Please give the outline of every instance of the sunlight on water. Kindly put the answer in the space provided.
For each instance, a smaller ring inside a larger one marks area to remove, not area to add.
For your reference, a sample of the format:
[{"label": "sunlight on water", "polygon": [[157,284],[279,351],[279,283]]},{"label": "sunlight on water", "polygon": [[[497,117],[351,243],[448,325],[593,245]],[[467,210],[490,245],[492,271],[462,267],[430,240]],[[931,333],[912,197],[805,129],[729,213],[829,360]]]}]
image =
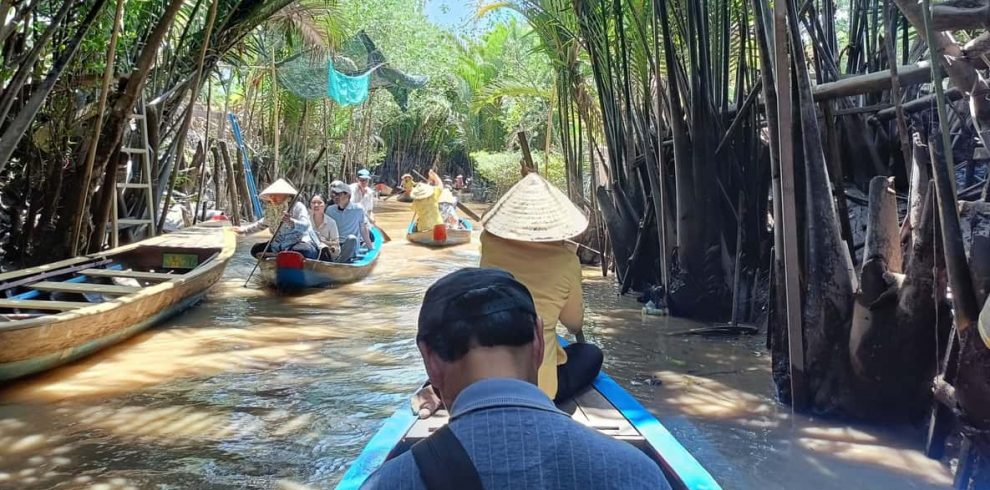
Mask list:
[{"label": "sunlight on water", "polygon": [[[224,276],[202,304],[152,330],[81,361],[0,389],[0,488],[273,488],[289,490],[332,487],[386,416],[407,403],[407,396],[424,377],[414,338],[419,305],[426,288],[440,275],[478,262],[477,242],[440,251],[409,244],[403,237],[410,214],[405,205],[387,202],[378,217],[392,237],[372,275],[360,283],[290,296],[278,296],[255,285],[241,287],[255,263],[245,252],[262,235],[242,240]],[[699,325],[667,317],[643,317],[633,296],[618,298],[613,277],[603,278],[599,269],[585,269],[587,337],[606,351],[606,369],[659,417],[727,488],[806,488],[846,490],[850,488],[942,488],[952,480],[943,466],[923,457],[915,432],[888,432],[792,416],[773,400],[768,356],[761,345],[763,337],[709,338],[666,335]]]}]

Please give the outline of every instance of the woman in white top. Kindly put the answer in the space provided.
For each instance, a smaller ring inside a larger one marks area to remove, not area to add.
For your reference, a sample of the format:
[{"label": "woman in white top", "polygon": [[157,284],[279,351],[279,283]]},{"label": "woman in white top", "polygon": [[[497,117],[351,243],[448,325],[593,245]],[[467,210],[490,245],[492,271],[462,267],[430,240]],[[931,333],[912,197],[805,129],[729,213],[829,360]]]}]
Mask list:
[{"label": "woman in white top", "polygon": [[331,260],[336,257],[340,250],[339,237],[338,229],[335,221],[325,213],[326,208],[326,204],[322,196],[317,194],[312,197],[310,201],[311,220],[312,226],[322,243],[321,250],[321,260]]}]

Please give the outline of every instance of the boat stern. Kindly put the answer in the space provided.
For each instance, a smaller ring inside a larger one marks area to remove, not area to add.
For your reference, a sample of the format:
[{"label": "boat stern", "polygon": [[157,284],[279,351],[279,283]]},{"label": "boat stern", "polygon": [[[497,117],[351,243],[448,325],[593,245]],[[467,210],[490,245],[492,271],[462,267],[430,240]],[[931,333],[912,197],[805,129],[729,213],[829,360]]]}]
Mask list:
[{"label": "boat stern", "polygon": [[293,251],[284,251],[278,253],[276,257],[275,285],[278,290],[294,290],[301,289],[306,287],[305,257],[300,253]]}]

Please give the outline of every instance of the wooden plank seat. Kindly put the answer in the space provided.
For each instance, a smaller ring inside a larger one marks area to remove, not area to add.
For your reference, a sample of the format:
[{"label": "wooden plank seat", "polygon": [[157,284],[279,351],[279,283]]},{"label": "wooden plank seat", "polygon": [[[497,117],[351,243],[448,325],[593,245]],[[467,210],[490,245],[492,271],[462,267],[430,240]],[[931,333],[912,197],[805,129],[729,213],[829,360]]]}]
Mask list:
[{"label": "wooden plank seat", "polygon": [[129,278],[154,282],[165,282],[182,276],[182,274],[178,274],[121,270],[95,269],[87,269],[78,273],[92,277]]},{"label": "wooden plank seat", "polygon": [[575,396],[576,408],[584,417],[580,417],[575,414],[574,419],[611,437],[631,437],[640,435],[627,419],[596,389],[589,389]]},{"label": "wooden plank seat", "polygon": [[131,294],[141,290],[141,287],[86,283],[55,282],[53,281],[42,281],[29,286],[30,288],[43,291],[77,293],[96,293],[115,296]]},{"label": "wooden plank seat", "polygon": [[[597,430],[605,435],[619,439],[641,439],[641,435],[623,415],[596,389],[588,389],[569,400],[562,402],[557,406],[560,410],[571,415],[572,419],[586,426]],[[428,436],[448,422],[448,416],[446,411],[440,410],[433,416],[424,420],[416,420],[406,435],[407,439],[418,440]]]},{"label": "wooden plank seat", "polygon": [[29,309],[46,310],[63,311],[72,310],[92,305],[95,303],[84,302],[62,301],[24,300],[0,299],[0,308],[15,309]]}]

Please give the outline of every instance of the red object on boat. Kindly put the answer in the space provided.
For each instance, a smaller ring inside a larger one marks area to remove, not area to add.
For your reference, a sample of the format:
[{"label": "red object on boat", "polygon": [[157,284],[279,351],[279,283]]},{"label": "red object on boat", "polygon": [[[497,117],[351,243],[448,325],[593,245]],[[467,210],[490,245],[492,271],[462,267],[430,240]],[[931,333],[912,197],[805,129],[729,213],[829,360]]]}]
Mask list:
[{"label": "red object on boat", "polygon": [[445,224],[436,224],[433,229],[433,237],[434,241],[439,242],[445,242],[447,239],[447,229]]},{"label": "red object on boat", "polygon": [[278,253],[276,257],[276,264],[278,268],[289,269],[302,269],[304,265],[304,257],[301,253],[293,251],[284,251]]},{"label": "red object on boat", "polygon": [[212,221],[222,221],[229,220],[229,219],[225,214],[221,213],[221,214],[216,215],[211,218]]}]

